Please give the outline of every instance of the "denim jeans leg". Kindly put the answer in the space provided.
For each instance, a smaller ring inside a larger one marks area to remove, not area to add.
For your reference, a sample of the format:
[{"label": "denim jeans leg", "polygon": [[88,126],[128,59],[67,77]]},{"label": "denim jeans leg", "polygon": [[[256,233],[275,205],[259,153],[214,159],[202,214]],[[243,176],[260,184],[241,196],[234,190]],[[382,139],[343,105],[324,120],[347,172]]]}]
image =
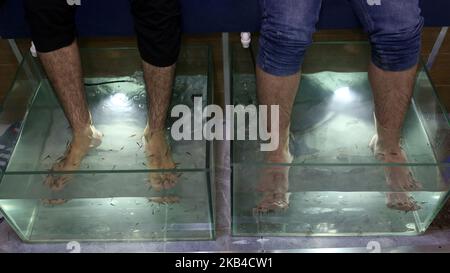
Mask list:
[{"label": "denim jeans leg", "polygon": [[258,66],[267,73],[277,76],[288,76],[298,72],[303,61],[304,55],[306,50],[312,42],[312,35],[315,31],[319,16],[322,0],[260,0],[262,15],[262,20],[260,44],[260,49],[258,57]]},{"label": "denim jeans leg", "polygon": [[421,45],[421,34],[424,23],[419,4],[419,0],[381,0],[378,5],[373,2],[365,0],[350,0],[366,31],[369,33],[372,46],[372,62],[381,69],[388,71],[401,71],[406,70],[416,65],[419,61]]}]

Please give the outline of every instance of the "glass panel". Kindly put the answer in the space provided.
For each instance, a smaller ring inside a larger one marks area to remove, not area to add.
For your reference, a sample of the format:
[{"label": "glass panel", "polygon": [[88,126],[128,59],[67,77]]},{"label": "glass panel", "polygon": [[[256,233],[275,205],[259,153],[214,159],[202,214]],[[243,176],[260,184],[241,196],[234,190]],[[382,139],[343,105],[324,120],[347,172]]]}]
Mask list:
[{"label": "glass panel", "polygon": [[[79,170],[70,172],[55,172],[49,171],[54,163],[63,155],[71,136],[67,121],[47,79],[40,77],[39,84],[27,86],[21,89],[15,87],[10,91],[11,95],[21,92],[31,94],[30,105],[20,105],[28,111],[23,121],[21,133],[0,184],[0,208],[9,221],[23,239],[29,241],[106,240],[175,240],[212,239],[214,234],[211,196],[210,175],[211,160],[209,143],[205,141],[176,141],[171,138],[170,129],[175,119],[169,118],[167,123],[168,135],[177,169],[172,171],[158,170],[149,171],[144,150],[143,135],[147,114],[146,94],[139,54],[136,49],[130,48],[81,50],[87,97],[96,128],[105,135],[100,146],[90,152],[83,160]],[[180,104],[186,105],[191,109],[206,106],[212,93],[210,81],[211,73],[209,47],[185,47],[180,54],[171,107]],[[149,187],[150,176],[172,175],[177,177],[176,188],[159,192]],[[67,184],[61,190],[50,189],[47,182],[68,180]],[[38,68],[37,61],[27,57],[26,62]],[[23,75],[26,67],[23,63],[18,73]],[[200,97],[200,105],[195,105],[193,100]],[[10,112],[5,109],[1,116],[6,116]]]},{"label": "glass panel", "polygon": [[[417,234],[425,231],[447,198],[449,189],[450,127],[445,113],[440,105],[426,72],[422,68],[418,76],[413,102],[404,124],[402,144],[409,160],[407,164],[386,164],[375,159],[368,145],[375,132],[373,117],[373,100],[367,74],[367,67],[370,55],[368,43],[315,43],[308,52],[302,70],[303,74],[300,89],[295,101],[291,121],[291,133],[290,150],[295,160],[290,164],[269,164],[265,162],[258,141],[233,141],[233,234],[238,235],[278,236],[295,235],[346,235]],[[257,104],[255,77],[251,52],[236,45],[233,51],[233,103],[245,105]],[[395,169],[410,169],[414,178],[422,183],[423,189],[415,192],[394,192],[387,186],[385,172]],[[388,208],[399,202],[404,202],[417,209],[413,211],[404,211]]]},{"label": "glass panel", "polygon": [[[16,128],[20,126],[20,124],[27,112],[29,104],[31,104],[37,89],[41,83],[42,75],[38,65],[34,61],[32,55],[25,55],[21,63],[20,68],[16,74],[15,79],[9,91],[6,95],[5,100],[0,107],[1,114],[0,117],[0,129],[5,130],[11,126]],[[14,146],[18,136],[17,134],[8,134],[9,139],[4,139],[5,144],[11,144],[8,146]],[[0,168],[3,172],[5,170],[6,166],[2,165]]]}]

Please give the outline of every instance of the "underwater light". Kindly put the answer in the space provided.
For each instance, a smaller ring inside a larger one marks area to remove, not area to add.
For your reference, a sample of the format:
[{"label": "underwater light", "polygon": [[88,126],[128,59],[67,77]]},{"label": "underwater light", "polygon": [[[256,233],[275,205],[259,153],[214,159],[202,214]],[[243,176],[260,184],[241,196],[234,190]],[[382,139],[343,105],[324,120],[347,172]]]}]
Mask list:
[{"label": "underwater light", "polygon": [[127,97],[126,93],[116,92],[118,93],[114,93],[109,96],[105,98],[103,106],[104,109],[108,109],[106,110],[114,113],[117,114],[132,113],[129,111],[133,111],[133,107],[134,105],[132,100],[128,95]]},{"label": "underwater light", "polygon": [[15,207],[11,205],[9,205],[3,204],[2,207],[5,212],[8,211],[13,210],[11,209],[15,209]]},{"label": "underwater light", "polygon": [[336,101],[345,102],[349,102],[353,100],[354,98],[354,97],[349,87],[343,87],[334,91],[334,95],[333,97]]},{"label": "underwater light", "polygon": [[110,97],[110,102],[112,106],[123,107],[125,107],[129,105],[128,99],[126,95],[122,93],[117,93]]}]

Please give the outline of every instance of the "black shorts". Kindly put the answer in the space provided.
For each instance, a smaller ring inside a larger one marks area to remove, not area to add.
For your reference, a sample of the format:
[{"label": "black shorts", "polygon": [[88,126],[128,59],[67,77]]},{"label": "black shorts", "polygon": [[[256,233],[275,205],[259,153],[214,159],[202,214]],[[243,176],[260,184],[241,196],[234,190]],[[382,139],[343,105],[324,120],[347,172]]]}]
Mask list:
[{"label": "black shorts", "polygon": [[[174,64],[177,60],[180,48],[181,38],[181,17],[180,8],[178,0],[130,0],[131,9],[134,19],[135,30],[137,34],[138,46],[142,59],[148,63],[160,67],[165,67]],[[50,52],[67,46],[73,43],[76,37],[76,25],[75,23],[76,5],[70,5],[64,0],[25,0],[25,10],[26,18],[30,27],[32,39],[38,52]]]}]

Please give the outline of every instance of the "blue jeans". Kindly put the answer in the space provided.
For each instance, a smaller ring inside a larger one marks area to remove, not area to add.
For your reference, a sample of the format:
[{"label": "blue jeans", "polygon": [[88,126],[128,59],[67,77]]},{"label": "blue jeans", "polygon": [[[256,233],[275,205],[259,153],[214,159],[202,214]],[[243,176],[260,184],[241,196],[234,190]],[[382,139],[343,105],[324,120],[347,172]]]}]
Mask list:
[{"label": "blue jeans", "polygon": [[[312,42],[312,36],[319,18],[322,0],[259,0],[262,12],[262,22],[258,66],[267,73],[277,76],[289,76],[299,71],[304,58],[305,51]],[[418,63],[421,45],[421,33],[424,22],[419,5],[419,0],[396,0],[382,1],[380,5],[369,5],[367,0],[348,0],[353,7],[365,30],[370,36],[370,41],[372,45],[372,62],[381,69],[387,71],[403,71],[413,67]]]}]

